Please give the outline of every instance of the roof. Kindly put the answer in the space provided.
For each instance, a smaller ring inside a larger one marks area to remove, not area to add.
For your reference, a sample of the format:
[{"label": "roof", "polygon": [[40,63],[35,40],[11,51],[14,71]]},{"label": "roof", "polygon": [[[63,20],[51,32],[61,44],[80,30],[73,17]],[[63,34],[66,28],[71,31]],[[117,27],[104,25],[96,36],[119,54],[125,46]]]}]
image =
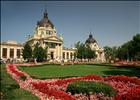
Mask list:
[{"label": "roof", "polygon": [[67,50],[74,51],[77,49],[75,48],[69,48],[63,47],[63,50]]},{"label": "roof", "polygon": [[46,27],[51,26],[53,29],[54,26],[50,20],[48,18],[48,14],[46,10],[44,13],[44,16],[42,20],[41,18],[41,20],[37,22],[37,25],[40,27]]},{"label": "roof", "polygon": [[97,42],[92,36],[92,34],[90,34],[88,39],[87,39],[85,43],[97,43]]},{"label": "roof", "polygon": [[20,43],[18,43],[15,41],[8,41],[6,42],[0,42],[0,45],[4,45],[13,46],[18,46],[22,47],[24,45]]}]

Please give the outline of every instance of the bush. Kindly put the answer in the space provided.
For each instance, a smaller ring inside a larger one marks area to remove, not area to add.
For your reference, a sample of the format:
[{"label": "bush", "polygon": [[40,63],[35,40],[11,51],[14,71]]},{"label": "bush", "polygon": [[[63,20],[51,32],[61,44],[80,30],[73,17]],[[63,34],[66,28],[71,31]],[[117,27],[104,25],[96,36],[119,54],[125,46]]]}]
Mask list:
[{"label": "bush", "polygon": [[116,95],[116,90],[114,88],[107,84],[101,82],[87,81],[75,81],[71,83],[68,85],[66,92],[67,90],[67,92],[71,92],[72,96],[73,95],[77,93],[79,94],[80,93],[89,95],[90,94],[99,93],[103,92],[101,93],[105,93],[103,94],[107,96],[112,96]]},{"label": "bush", "polygon": [[17,89],[21,87],[17,84],[12,84],[10,85],[11,89]]}]

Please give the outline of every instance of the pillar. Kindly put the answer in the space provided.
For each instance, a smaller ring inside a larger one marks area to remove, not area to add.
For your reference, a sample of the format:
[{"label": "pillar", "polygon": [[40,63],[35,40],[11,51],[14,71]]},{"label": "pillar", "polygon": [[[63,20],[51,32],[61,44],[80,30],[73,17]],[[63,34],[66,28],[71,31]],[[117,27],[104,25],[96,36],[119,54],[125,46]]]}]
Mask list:
[{"label": "pillar", "polygon": [[65,59],[67,59],[67,52],[65,52]]},{"label": "pillar", "polygon": [[7,59],[11,58],[10,57],[10,48],[7,48]]},{"label": "pillar", "polygon": [[70,54],[70,52],[68,52],[69,54],[69,59],[71,59]]},{"label": "pillar", "polygon": [[60,44],[59,47],[59,55],[61,61],[63,55],[62,52],[62,44]]},{"label": "pillar", "polygon": [[3,48],[0,48],[0,58],[4,58],[2,57],[3,53],[2,55],[3,50],[2,52]]}]

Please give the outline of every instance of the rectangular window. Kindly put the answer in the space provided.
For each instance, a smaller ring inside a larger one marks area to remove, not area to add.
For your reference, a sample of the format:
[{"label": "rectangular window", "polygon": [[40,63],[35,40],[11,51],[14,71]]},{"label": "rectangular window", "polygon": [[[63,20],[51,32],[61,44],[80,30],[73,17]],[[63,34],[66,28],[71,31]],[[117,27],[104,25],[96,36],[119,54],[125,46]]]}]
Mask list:
[{"label": "rectangular window", "polygon": [[17,49],[17,58],[20,58],[20,49]]},{"label": "rectangular window", "polygon": [[10,49],[10,58],[13,58],[14,56],[14,49]]},{"label": "rectangular window", "polygon": [[3,58],[7,58],[7,48],[3,48],[2,52],[2,56]]},{"label": "rectangular window", "polygon": [[72,60],[72,53],[70,53],[70,56]]},{"label": "rectangular window", "polygon": [[54,43],[49,43],[49,47],[51,48],[55,48],[56,44]]},{"label": "rectangular window", "polygon": [[69,59],[69,53],[67,51],[67,59]]},{"label": "rectangular window", "polygon": [[65,52],[63,52],[63,59],[65,59]]}]

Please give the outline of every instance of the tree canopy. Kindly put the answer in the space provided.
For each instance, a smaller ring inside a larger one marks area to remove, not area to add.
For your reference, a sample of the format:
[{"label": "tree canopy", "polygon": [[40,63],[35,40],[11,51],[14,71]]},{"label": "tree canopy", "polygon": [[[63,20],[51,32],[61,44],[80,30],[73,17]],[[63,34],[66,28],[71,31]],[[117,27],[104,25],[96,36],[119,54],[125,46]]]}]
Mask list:
[{"label": "tree canopy", "polygon": [[24,46],[24,48],[22,52],[22,55],[25,60],[27,59],[29,62],[29,58],[30,60],[32,57],[32,48],[31,47],[27,42]]},{"label": "tree canopy", "polygon": [[110,61],[108,60],[110,60],[109,57],[114,60],[117,58],[119,58],[121,60],[129,60],[127,61],[134,60],[140,60],[140,34],[135,34],[137,35],[133,36],[132,40],[129,41],[118,47],[113,47],[105,46],[104,49],[106,60]]},{"label": "tree canopy", "polygon": [[88,46],[84,46],[86,45],[84,43],[80,43],[80,41],[76,43],[75,46],[77,49],[76,54],[77,58],[82,59],[82,58],[87,59],[85,58],[90,59],[97,57],[96,56],[95,51],[94,50],[90,50],[92,49]]},{"label": "tree canopy", "polygon": [[34,48],[33,51],[31,47],[27,42],[24,46],[23,53],[23,58],[26,60],[28,60],[28,63],[30,59],[35,59],[38,61],[36,62],[41,62],[47,59],[47,46],[46,48],[42,48],[39,44],[40,43],[36,43]]},{"label": "tree canopy", "polygon": [[41,46],[40,47],[38,43],[36,43],[33,51],[33,58],[37,60],[37,62],[41,62],[47,59],[47,46],[44,50]]}]

